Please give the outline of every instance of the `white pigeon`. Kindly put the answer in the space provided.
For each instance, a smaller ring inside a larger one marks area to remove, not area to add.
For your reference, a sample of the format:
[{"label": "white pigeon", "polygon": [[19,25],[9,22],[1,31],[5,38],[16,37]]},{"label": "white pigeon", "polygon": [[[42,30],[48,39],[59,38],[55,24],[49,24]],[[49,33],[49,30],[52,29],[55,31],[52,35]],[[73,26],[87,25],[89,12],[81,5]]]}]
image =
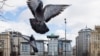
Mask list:
[{"label": "white pigeon", "polygon": [[[52,4],[47,5],[43,9],[43,4],[41,0],[28,0],[27,4],[28,4],[28,6],[30,9],[35,18],[34,19],[32,18],[30,19],[30,22],[32,27],[37,33],[40,33],[43,34],[49,31],[48,27],[46,25],[45,22],[48,22],[50,19],[58,15],[58,14],[60,14],[65,8],[68,7],[69,5],[52,5]],[[34,26],[39,25],[39,27],[37,26],[37,28]],[[33,22],[32,21],[33,20]],[[42,28],[40,29],[40,28]],[[33,22],[34,22],[34,23]],[[46,29],[46,30],[45,30]]]}]

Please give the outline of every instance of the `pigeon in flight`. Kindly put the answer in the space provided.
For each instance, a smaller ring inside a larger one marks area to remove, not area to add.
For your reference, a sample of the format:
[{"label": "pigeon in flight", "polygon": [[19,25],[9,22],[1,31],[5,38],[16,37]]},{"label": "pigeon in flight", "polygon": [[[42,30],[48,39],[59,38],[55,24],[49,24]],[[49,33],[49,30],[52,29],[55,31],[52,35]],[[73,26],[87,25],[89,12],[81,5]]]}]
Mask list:
[{"label": "pigeon in flight", "polygon": [[34,53],[36,52],[38,52],[38,48],[37,47],[35,38],[34,38],[32,34],[29,38],[29,36],[24,36],[24,34],[22,38],[26,40],[27,42],[28,40],[28,42],[33,49],[33,51],[35,52],[31,54],[33,54],[36,55]]},{"label": "pigeon in flight", "polygon": [[32,29],[36,30],[34,31],[38,33],[43,34],[49,31],[49,30],[45,23],[49,21],[50,19],[60,14],[65,8],[69,6],[70,5],[51,5],[53,4],[46,5],[43,9],[43,2],[40,0],[28,0],[27,3],[28,6],[34,16],[34,18],[30,18],[30,22]]},{"label": "pigeon in flight", "polygon": [[34,35],[31,35],[30,39],[29,43],[30,41],[30,44],[32,47],[34,51],[34,52],[38,52],[38,51],[35,39],[33,36]]}]

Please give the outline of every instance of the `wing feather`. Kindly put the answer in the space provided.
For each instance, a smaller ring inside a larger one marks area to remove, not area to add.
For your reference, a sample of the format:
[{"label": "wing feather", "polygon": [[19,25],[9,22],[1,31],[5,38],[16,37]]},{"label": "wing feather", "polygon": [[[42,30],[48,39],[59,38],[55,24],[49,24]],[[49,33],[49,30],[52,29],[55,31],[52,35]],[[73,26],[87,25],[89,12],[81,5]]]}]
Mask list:
[{"label": "wing feather", "polygon": [[33,15],[35,15],[35,12],[38,6],[40,1],[38,0],[28,0],[27,3],[27,4]]},{"label": "wing feather", "polygon": [[65,8],[69,6],[70,5],[47,5],[44,9],[44,17],[46,22],[47,22],[52,18],[56,16],[62,12]]}]

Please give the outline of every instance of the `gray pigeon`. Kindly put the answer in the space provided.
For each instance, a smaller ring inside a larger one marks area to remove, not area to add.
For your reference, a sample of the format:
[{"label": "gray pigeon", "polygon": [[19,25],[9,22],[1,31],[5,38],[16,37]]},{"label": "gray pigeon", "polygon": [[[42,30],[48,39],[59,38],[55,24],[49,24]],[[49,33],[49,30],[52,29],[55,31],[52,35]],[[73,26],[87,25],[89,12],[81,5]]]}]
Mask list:
[{"label": "gray pigeon", "polygon": [[22,38],[26,40],[27,42],[28,40],[28,42],[33,49],[34,53],[37,52],[38,52],[38,47],[37,49],[36,41],[33,35],[32,34],[29,38],[29,36],[24,36],[23,34]]},{"label": "gray pigeon", "polygon": [[65,8],[69,6],[70,5],[51,5],[53,4],[46,5],[43,9],[43,4],[41,0],[28,0],[27,5],[28,3],[28,6],[35,18],[31,18],[30,21],[32,28],[38,33],[43,34],[49,31],[48,27],[46,26],[45,22],[47,22],[52,18],[56,16],[62,12]]}]

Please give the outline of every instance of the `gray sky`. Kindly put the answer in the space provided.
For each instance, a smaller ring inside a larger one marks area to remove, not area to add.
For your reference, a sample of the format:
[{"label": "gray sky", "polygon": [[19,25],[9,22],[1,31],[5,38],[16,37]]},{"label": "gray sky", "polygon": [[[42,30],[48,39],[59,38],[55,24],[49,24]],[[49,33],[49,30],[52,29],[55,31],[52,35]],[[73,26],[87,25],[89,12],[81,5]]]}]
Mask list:
[{"label": "gray sky", "polygon": [[[50,26],[50,29],[52,29],[54,28],[49,25],[53,25],[57,26],[55,31],[51,30],[50,31],[51,32],[46,34],[54,33],[58,35],[59,33],[60,37],[64,37],[64,18],[68,19],[67,20],[67,26],[66,24],[67,28],[66,26],[67,32],[67,39],[73,40],[72,43],[72,45],[75,45],[75,39],[78,34],[78,32],[80,29],[84,29],[86,26],[90,28],[94,29],[95,25],[100,25],[100,0],[42,0],[44,4],[44,6],[48,4],[68,4],[72,6],[69,7],[65,9],[67,10],[64,10],[61,14],[54,18],[48,23],[47,24],[49,28]],[[30,17],[33,17],[29,9],[28,8],[22,11],[21,12],[18,17],[17,19],[19,20],[16,22],[15,21],[3,22],[0,21],[0,29],[3,29],[1,30],[0,31],[2,31],[10,28],[14,30],[15,30],[19,31],[26,35],[34,34],[37,39],[46,39],[46,36],[45,35],[41,35],[34,32],[31,28],[29,24],[29,21],[28,21]],[[2,9],[4,12],[5,13],[9,11],[10,12],[15,15],[16,15],[16,12],[21,11],[17,8],[22,7],[28,6],[26,4],[26,0],[7,0],[6,3],[7,4],[8,4],[13,7],[10,7],[4,6],[4,8]],[[12,26],[14,28],[11,28]],[[24,30],[23,28],[24,26]]]}]

